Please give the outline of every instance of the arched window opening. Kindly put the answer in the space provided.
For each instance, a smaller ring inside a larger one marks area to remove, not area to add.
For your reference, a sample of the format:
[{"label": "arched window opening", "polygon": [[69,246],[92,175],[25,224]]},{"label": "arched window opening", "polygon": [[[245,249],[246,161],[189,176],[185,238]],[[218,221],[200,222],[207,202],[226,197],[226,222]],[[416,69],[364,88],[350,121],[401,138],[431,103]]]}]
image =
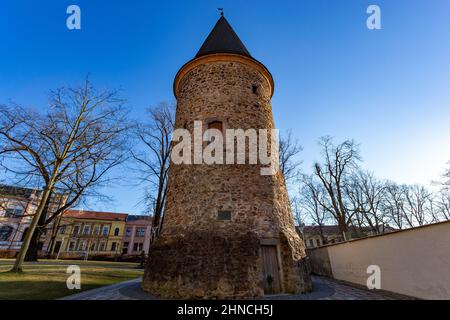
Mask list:
[{"label": "arched window opening", "polygon": [[223,134],[223,123],[220,121],[213,121],[209,123],[208,124],[208,129],[216,129],[222,132]]}]

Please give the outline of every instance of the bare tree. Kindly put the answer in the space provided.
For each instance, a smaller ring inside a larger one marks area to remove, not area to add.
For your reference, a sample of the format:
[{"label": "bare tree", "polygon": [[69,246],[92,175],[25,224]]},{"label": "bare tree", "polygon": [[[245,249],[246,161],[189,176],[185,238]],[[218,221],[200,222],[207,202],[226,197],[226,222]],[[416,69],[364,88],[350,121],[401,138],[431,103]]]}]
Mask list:
[{"label": "bare tree", "polygon": [[167,184],[168,172],[172,149],[171,136],[174,129],[174,106],[165,103],[161,103],[157,106],[147,110],[148,118],[145,122],[140,123],[135,130],[135,135],[139,143],[139,149],[133,150],[133,157],[137,164],[137,169],[140,181],[147,184],[145,200],[153,215],[153,227],[158,234],[162,227],[163,217],[168,185]]},{"label": "bare tree", "polygon": [[93,88],[87,79],[82,87],[76,88],[64,88],[51,92],[50,105],[46,113],[41,113],[15,105],[14,107],[0,106],[0,137],[2,144],[1,154],[11,156],[14,161],[1,161],[4,168],[24,181],[43,186],[38,205],[12,270],[14,272],[21,272],[24,259],[34,233],[46,210],[50,198],[60,190],[75,188],[78,192],[71,200],[73,205],[91,183],[99,182],[108,171],[124,161],[126,152],[123,147],[126,146],[124,133],[129,129],[126,119],[127,112],[123,105],[124,100],[117,98],[118,92],[106,90],[98,91]]},{"label": "bare tree", "polygon": [[373,174],[367,171],[359,170],[353,173],[349,178],[349,181],[346,185],[345,192],[348,199],[351,204],[351,211],[353,211],[360,231],[363,225],[368,225],[373,233],[382,233],[386,224],[385,217],[385,213],[382,209],[382,204],[384,197],[386,186],[383,182],[379,181]]},{"label": "bare tree", "polygon": [[279,157],[280,169],[287,183],[294,178],[299,174],[299,166],[301,165],[301,161],[296,160],[296,156],[303,150],[297,139],[293,139],[291,130],[288,130],[285,136],[281,135],[279,142]]},{"label": "bare tree", "polygon": [[293,196],[291,200],[291,204],[294,218],[296,226],[301,226],[305,224],[306,217],[305,214],[304,210],[302,210],[302,206],[301,199],[297,196]]},{"label": "bare tree", "polygon": [[405,203],[403,207],[404,218],[406,222],[409,227],[420,226],[430,223],[430,214],[428,206],[431,200],[431,194],[424,186],[412,185],[414,186],[409,186],[403,189],[404,191]]},{"label": "bare tree", "polygon": [[399,229],[404,229],[404,208],[405,204],[404,193],[404,188],[407,186],[400,186],[393,182],[386,182],[385,190],[383,200],[381,206],[389,222]]},{"label": "bare tree", "polygon": [[443,220],[450,220],[450,191],[444,189],[437,193],[435,202],[436,202],[437,211],[439,216],[438,215],[438,220],[442,221]]},{"label": "bare tree", "polygon": [[444,187],[449,188],[450,188],[450,160],[448,163],[448,166],[443,175],[444,181],[443,183]]},{"label": "bare tree", "polygon": [[322,185],[318,182],[314,180],[313,176],[303,175],[302,180],[302,185],[300,189],[300,200],[305,209],[306,212],[311,220],[318,226],[321,239],[323,244],[327,244],[327,240],[324,234],[323,225],[324,227],[326,222],[330,217],[331,213],[326,206],[321,205],[325,202],[326,193]]},{"label": "bare tree", "polygon": [[315,163],[314,168],[314,174],[321,182],[326,192],[327,196],[324,200],[319,202],[334,218],[337,222],[340,231],[343,235],[345,240],[347,238],[348,227],[351,222],[354,213],[349,210],[346,202],[345,191],[348,176],[357,168],[358,163],[361,159],[359,153],[359,147],[353,140],[347,140],[337,145],[334,145],[331,137],[324,137],[320,139],[320,144],[322,148],[322,152],[324,159],[323,163]]}]

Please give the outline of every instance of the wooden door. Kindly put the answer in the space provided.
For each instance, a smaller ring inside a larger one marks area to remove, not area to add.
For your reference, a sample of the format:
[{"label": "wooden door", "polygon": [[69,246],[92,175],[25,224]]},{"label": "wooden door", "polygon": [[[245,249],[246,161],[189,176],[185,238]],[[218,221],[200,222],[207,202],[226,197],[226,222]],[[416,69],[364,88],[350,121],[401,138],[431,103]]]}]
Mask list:
[{"label": "wooden door", "polygon": [[277,251],[277,247],[274,245],[265,245],[261,247],[263,268],[264,294],[275,294],[281,292],[280,278],[279,271],[279,267]]}]

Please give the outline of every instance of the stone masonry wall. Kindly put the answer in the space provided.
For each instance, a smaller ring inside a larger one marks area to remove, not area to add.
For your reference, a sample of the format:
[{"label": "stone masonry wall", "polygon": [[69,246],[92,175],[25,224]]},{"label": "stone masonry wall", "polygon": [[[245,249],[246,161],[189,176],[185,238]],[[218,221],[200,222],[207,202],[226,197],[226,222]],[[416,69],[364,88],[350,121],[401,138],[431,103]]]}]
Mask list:
[{"label": "stone masonry wall", "polygon": [[[261,165],[207,165],[203,164],[181,165],[170,164],[169,185],[163,231],[150,250],[148,266],[143,281],[144,290],[164,297],[177,298],[238,298],[259,297],[263,295],[263,281],[260,248],[262,239],[277,240],[281,253],[282,281],[284,292],[295,293],[309,291],[311,287],[309,276],[303,273],[302,262],[306,255],[304,245],[295,230],[286,188],[283,176],[279,173],[273,176],[261,176],[260,171]],[[209,121],[223,121],[225,128],[240,129],[273,129],[274,125],[270,102],[270,88],[265,78],[254,67],[231,61],[227,62],[210,62],[197,67],[185,75],[181,82],[176,115],[176,128],[186,128],[192,133],[195,120],[203,121],[205,130]],[[232,211],[231,221],[218,221],[217,216],[218,209]],[[257,94],[253,93],[253,85],[257,86]]]}]

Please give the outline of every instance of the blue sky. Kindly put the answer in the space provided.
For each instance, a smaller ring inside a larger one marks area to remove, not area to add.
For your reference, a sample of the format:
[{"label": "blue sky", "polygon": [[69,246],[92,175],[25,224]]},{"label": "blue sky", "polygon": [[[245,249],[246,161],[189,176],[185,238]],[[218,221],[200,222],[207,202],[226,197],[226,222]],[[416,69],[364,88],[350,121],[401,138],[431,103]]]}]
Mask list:
[{"label": "blue sky", "polygon": [[[450,0],[398,0],[392,1],[366,0],[224,1],[207,0],[173,1],[29,0],[2,0],[0,4],[0,102],[12,101],[38,108],[45,107],[49,90],[68,84],[78,84],[89,72],[95,85],[99,87],[123,88],[123,95],[133,108],[133,117],[141,118],[146,107],[162,101],[173,101],[172,84],[175,74],[185,62],[193,57],[218,18],[217,7],[224,7],[226,16],[253,56],[265,64],[273,74],[276,86],[272,102],[276,126],[283,131],[291,128],[303,146],[304,172],[310,171],[314,161],[319,159],[318,137],[331,134],[338,140],[352,138],[360,143],[365,167],[375,172],[377,176],[403,183],[419,183],[428,185],[432,179],[438,179],[450,155]],[[138,213],[143,209],[137,203],[141,195],[140,187],[112,186],[106,191],[117,200],[111,204],[93,205],[91,209]],[[69,31],[66,27],[66,8],[72,4],[80,5],[82,15],[82,31]],[[382,14],[382,30],[367,30],[366,25],[368,4],[379,4]]]}]

